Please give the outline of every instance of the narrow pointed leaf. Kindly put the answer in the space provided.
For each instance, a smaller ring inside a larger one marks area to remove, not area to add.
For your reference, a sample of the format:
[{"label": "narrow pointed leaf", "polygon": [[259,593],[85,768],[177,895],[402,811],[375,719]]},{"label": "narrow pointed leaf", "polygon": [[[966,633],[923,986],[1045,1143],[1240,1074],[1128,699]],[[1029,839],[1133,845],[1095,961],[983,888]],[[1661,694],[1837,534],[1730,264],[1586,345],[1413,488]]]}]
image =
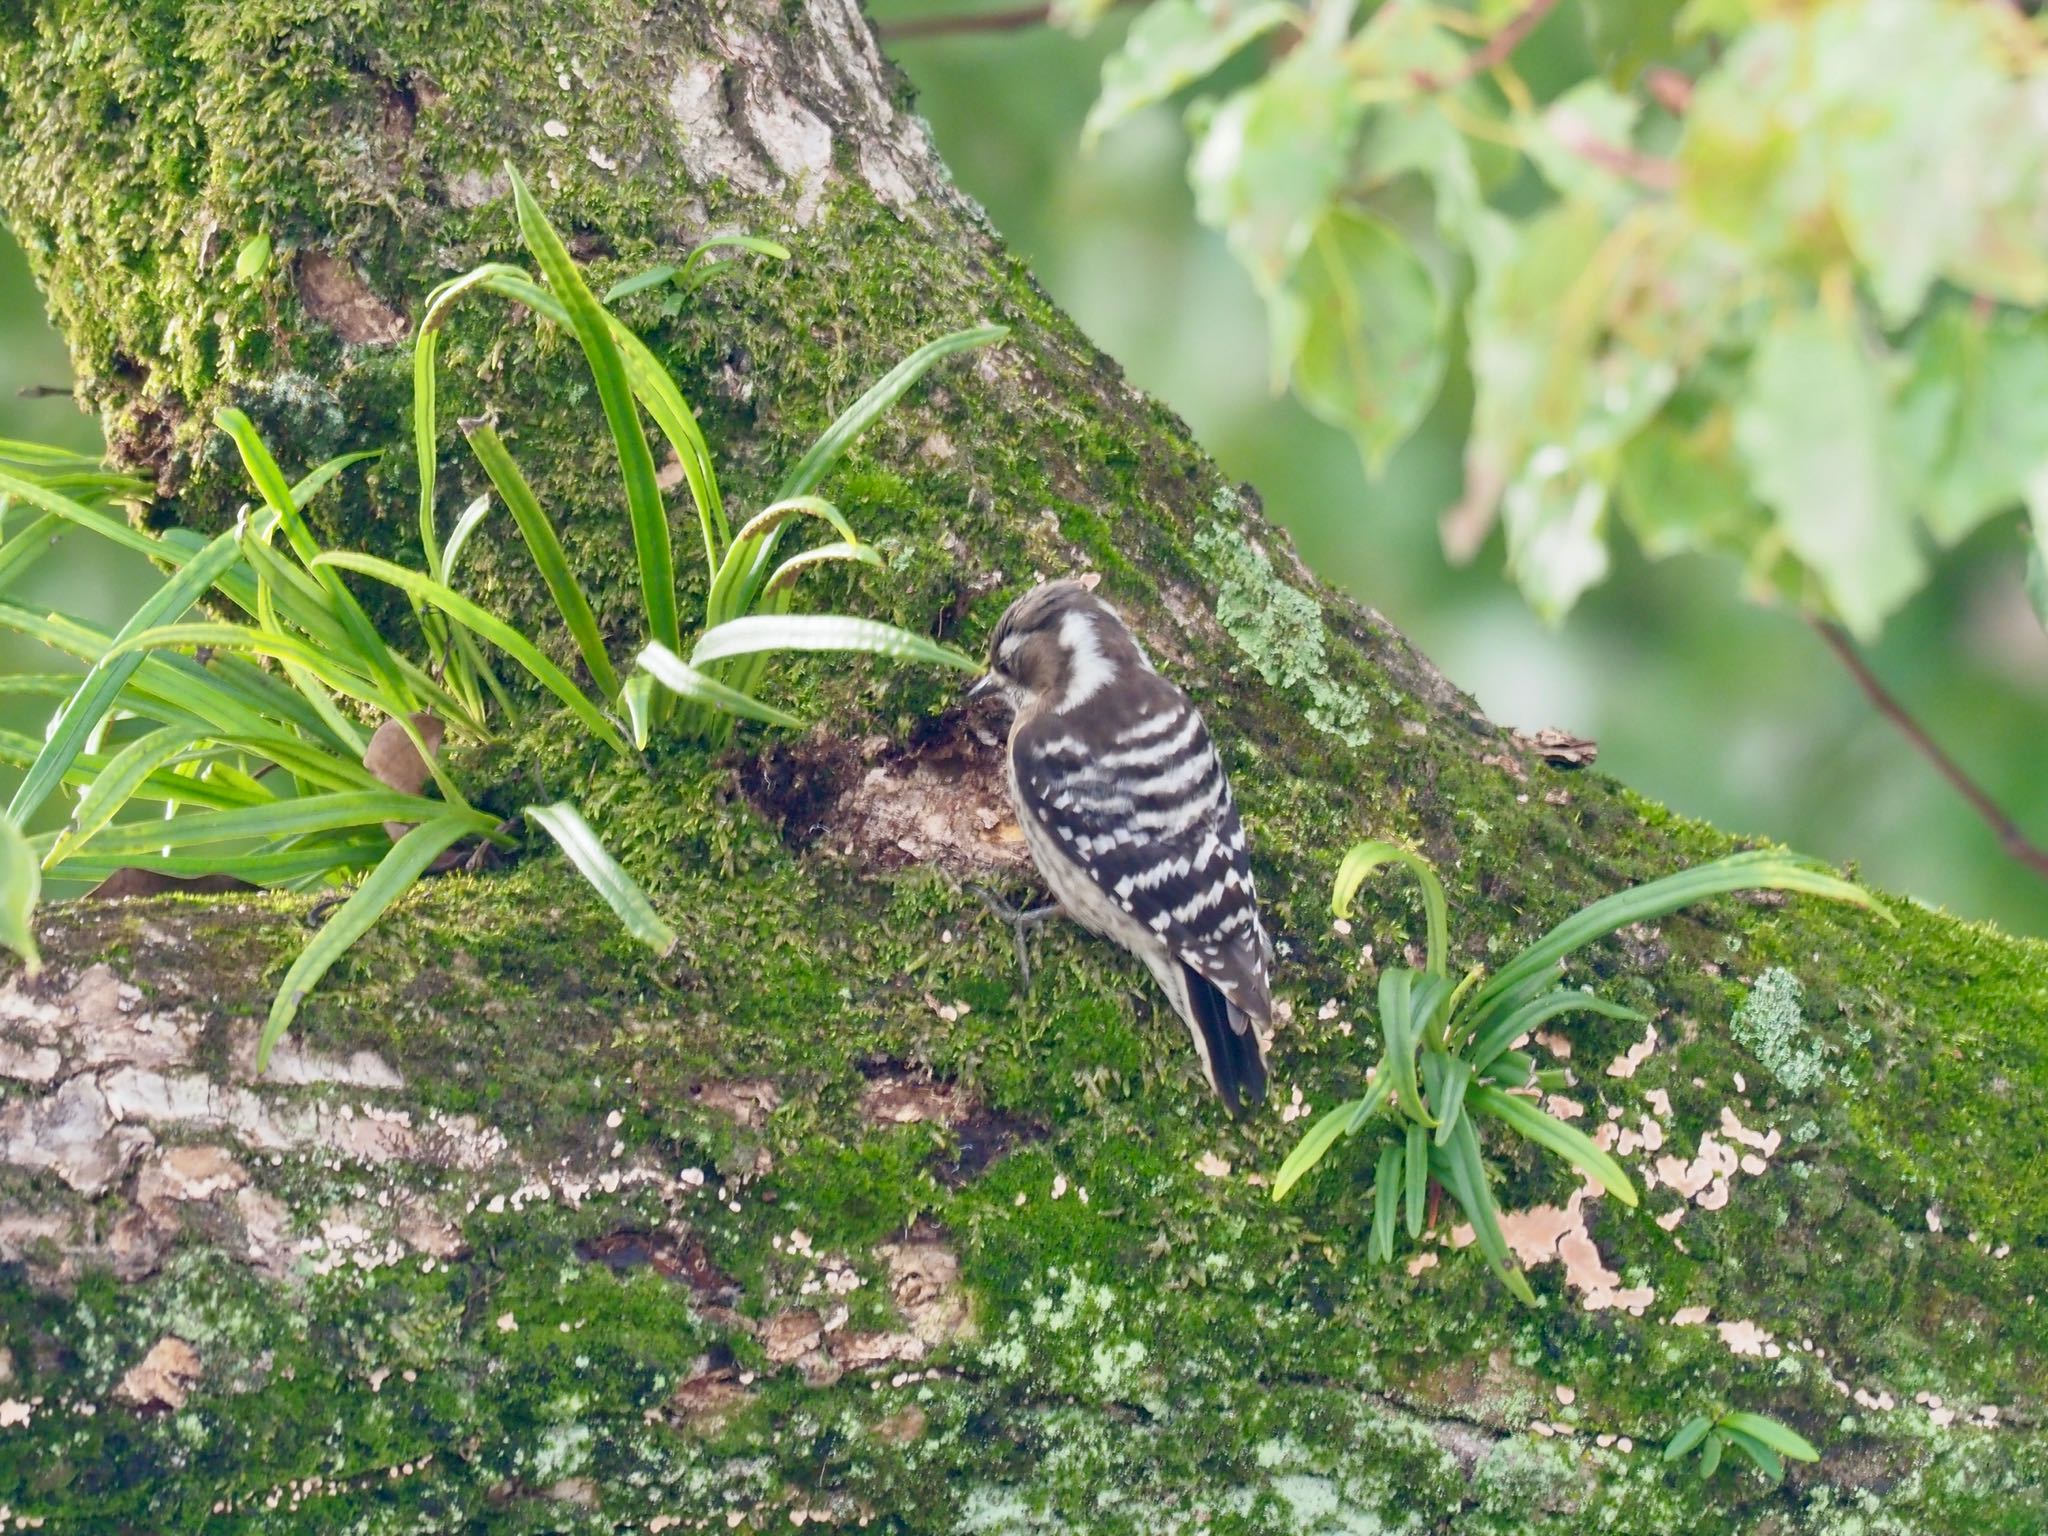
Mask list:
[{"label": "narrow pointed leaf", "polygon": [[491,504],[488,496],[480,495],[471,501],[459,517],[449,536],[443,555],[443,571],[440,579],[452,586],[453,575],[466,544],[487,515]]},{"label": "narrow pointed leaf", "polygon": [[1428,1180],[1428,1130],[1419,1123],[1412,1122],[1407,1126],[1404,1160],[1406,1229],[1411,1240],[1418,1239],[1422,1234],[1426,1212]]},{"label": "narrow pointed leaf", "polygon": [[955,648],[882,622],[838,615],[749,615],[715,626],[700,635],[689,660],[698,666],[738,656],[777,651],[857,652],[946,666],[967,672],[982,672],[983,664]]},{"label": "narrow pointed leaf", "polygon": [[74,815],[73,824],[62,833],[44,861],[46,867],[54,869],[70,854],[80,849],[132,799],[143,783],[177,756],[195,746],[198,738],[187,728],[164,725],[121,748],[93,778]]},{"label": "narrow pointed leaf", "polygon": [[[621,700],[627,711],[633,742],[636,749],[644,751],[648,745],[654,720],[654,688],[657,681],[649,671],[635,671],[626,681],[621,688]],[[679,658],[674,658],[677,667],[684,667]]]},{"label": "narrow pointed leaf", "polygon": [[1731,1412],[1721,1416],[1721,1425],[1728,1430],[1746,1434],[1770,1447],[1782,1456],[1805,1462],[1817,1462],[1821,1453],[1804,1437],[1780,1422],[1761,1415],[1745,1412]]},{"label": "narrow pointed leaf", "polygon": [[1623,1005],[1603,999],[1594,994],[1570,989],[1557,989],[1540,996],[1507,1013],[1484,1030],[1474,1045],[1470,1056],[1475,1067],[1483,1069],[1522,1036],[1532,1032],[1550,1019],[1570,1012],[1585,1012],[1613,1019],[1642,1022],[1646,1016]]},{"label": "narrow pointed leaf", "polygon": [[39,973],[42,964],[34,938],[34,915],[40,892],[41,871],[36,851],[12,818],[0,816],[0,944],[20,957],[29,976]]},{"label": "narrow pointed leaf", "polygon": [[1390,966],[1381,972],[1378,995],[1386,1072],[1390,1074],[1394,1102],[1405,1113],[1433,1126],[1436,1122],[1425,1107],[1419,1087],[1415,1057],[1416,1040],[1411,1002],[1412,986],[1416,973],[1404,967]]},{"label": "narrow pointed leaf", "polygon": [[1703,1445],[1697,1476],[1703,1481],[1711,1477],[1718,1470],[1727,1442],[1724,1436],[1717,1431],[1707,1437]]},{"label": "narrow pointed leaf", "polygon": [[1319,1118],[1289,1153],[1275,1176],[1272,1188],[1272,1199],[1277,1202],[1283,1198],[1301,1178],[1314,1169],[1335,1143],[1350,1132],[1352,1117],[1365,1101],[1361,1099],[1340,1104]]},{"label": "narrow pointed leaf", "polygon": [[454,842],[474,830],[468,817],[449,815],[421,823],[406,833],[326,923],[291,965],[270,1010],[257,1047],[257,1072],[266,1070],[271,1051],[290,1026],[305,996],[332,967]]},{"label": "narrow pointed leaf", "polygon": [[1009,334],[1007,326],[990,325],[952,333],[925,344],[898,363],[828,427],[777,490],[778,501],[812,492],[868,426],[896,403],[932,366],[950,355],[997,341]]},{"label": "narrow pointed leaf", "polygon": [[1445,1069],[1441,1099],[1437,1109],[1439,1123],[1434,1138],[1437,1146],[1445,1146],[1463,1110],[1472,1079],[1472,1064],[1463,1057],[1452,1057]]},{"label": "narrow pointed leaf", "polygon": [[198,847],[220,842],[291,837],[395,821],[411,824],[453,819],[472,834],[488,833],[497,823],[483,813],[455,811],[439,801],[382,790],[340,792],[299,797],[157,821],[116,823],[103,829],[94,842],[94,852],[103,856],[152,854],[162,850]]},{"label": "narrow pointed leaf", "polygon": [[1760,1439],[1732,1426],[1725,1419],[1717,1428],[1717,1434],[1739,1449],[1773,1482],[1782,1482],[1785,1474],[1784,1463],[1777,1451]]},{"label": "narrow pointed leaf", "polygon": [[1489,1114],[1519,1133],[1563,1157],[1596,1179],[1611,1195],[1632,1208],[1639,1202],[1634,1186],[1618,1162],[1575,1128],[1553,1117],[1528,1100],[1488,1086],[1471,1088],[1467,1101],[1473,1112]]},{"label": "narrow pointed leaf", "polygon": [[799,718],[747,695],[703,673],[659,645],[649,645],[640,653],[638,665],[666,688],[684,698],[708,705],[726,714],[794,729],[802,729],[805,723]]},{"label": "narrow pointed leaf", "polygon": [[1422,889],[1425,909],[1427,969],[1433,974],[1444,975],[1448,962],[1448,906],[1441,880],[1431,862],[1416,852],[1385,841],[1366,841],[1352,847],[1341,862],[1333,890],[1332,909],[1335,916],[1348,919],[1354,895],[1366,876],[1384,864],[1396,863],[1412,872]]},{"label": "narrow pointed leaf", "polygon": [[517,172],[508,167],[521,235],[547,283],[567,313],[570,328],[584,351],[618,454],[638,562],[641,588],[650,638],[675,650],[681,649],[672,545],[656,472],[625,367],[611,329],[611,320],[582,277],[581,271]]},{"label": "narrow pointed leaf", "polygon": [[1471,1116],[1465,1114],[1454,1127],[1450,1145],[1440,1155],[1459,1183],[1444,1180],[1473,1223],[1476,1240],[1486,1260],[1506,1286],[1526,1304],[1535,1305],[1534,1293],[1508,1247],[1498,1222],[1498,1210],[1486,1174]]},{"label": "narrow pointed leaf", "polygon": [[1703,1441],[1713,1426],[1713,1417],[1701,1413],[1687,1421],[1673,1436],[1665,1448],[1664,1457],[1667,1461],[1681,1459]]},{"label": "narrow pointed leaf", "polygon": [[1400,1141],[1391,1141],[1384,1147],[1378,1167],[1375,1186],[1375,1212],[1370,1241],[1370,1253],[1377,1262],[1387,1263],[1392,1261],[1403,1181],[1404,1148]]},{"label": "narrow pointed leaf", "polygon": [[218,536],[140,606],[115,637],[115,645],[92,666],[58,716],[45,747],[20,784],[6,812],[17,826],[24,825],[60,782],[125,685],[141,665],[141,652],[119,650],[121,642],[186,612],[213,584],[215,577],[240,558],[237,529]]},{"label": "narrow pointed leaf", "polygon": [[620,684],[606,651],[594,610],[570,566],[554,526],[497,433],[487,422],[466,420],[460,425],[469,443],[512,516],[574,642],[600,692],[609,700],[616,700]]},{"label": "narrow pointed leaf", "polygon": [[1589,943],[1630,924],[1659,918],[1703,899],[1745,890],[1779,890],[1815,895],[1869,908],[1888,921],[1894,921],[1866,890],[1831,874],[1819,863],[1790,853],[1766,849],[1736,854],[1616,893],[1575,913],[1506,963],[1479,992],[1474,1003],[1481,1003],[1529,979],[1547,974],[1561,959]]},{"label": "narrow pointed leaf", "polygon": [[595,734],[620,753],[627,750],[625,739],[569,677],[514,628],[469,599],[426,576],[372,556],[338,551],[321,555],[317,563],[358,571],[405,591],[436,608],[506,652],[569,708]]},{"label": "narrow pointed leaf", "polygon": [[574,805],[566,801],[549,806],[526,806],[524,816],[547,832],[634,936],[660,954],[667,954],[678,940],[675,931],[661,918],[639,886],[613,858]]}]

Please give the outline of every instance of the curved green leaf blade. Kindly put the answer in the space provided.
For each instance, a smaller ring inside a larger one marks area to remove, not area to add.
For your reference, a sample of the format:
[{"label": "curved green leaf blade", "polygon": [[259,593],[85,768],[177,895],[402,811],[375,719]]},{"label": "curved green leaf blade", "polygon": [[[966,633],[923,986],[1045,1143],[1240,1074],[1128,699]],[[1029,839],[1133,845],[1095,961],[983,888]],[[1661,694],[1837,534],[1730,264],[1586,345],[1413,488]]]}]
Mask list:
[{"label": "curved green leaf blade", "polygon": [[626,741],[616,728],[566,675],[517,630],[476,603],[426,576],[372,556],[334,550],[320,556],[315,564],[350,569],[386,582],[429,604],[502,649],[559,699],[597,736],[622,754],[627,751]]},{"label": "curved green leaf blade", "polygon": [[612,857],[574,805],[565,801],[548,806],[527,806],[522,814],[549,834],[584,877],[615,912],[633,936],[660,954],[667,954],[678,940],[675,931],[661,918],[639,886]]},{"label": "curved green leaf blade", "polygon": [[932,366],[950,355],[996,342],[1009,334],[1007,326],[989,325],[951,333],[926,343],[901,361],[872,386],[825,430],[778,488],[776,500],[785,500],[812,492],[868,426],[896,403]]},{"label": "curved green leaf blade", "polygon": [[1333,889],[1332,912],[1339,918],[1349,918],[1354,895],[1367,875],[1386,863],[1397,863],[1411,872],[1422,888],[1427,928],[1427,969],[1433,974],[1444,975],[1448,960],[1448,906],[1441,880],[1431,862],[1418,853],[1395,844],[1374,840],[1353,845],[1341,861]]},{"label": "curved green leaf blade", "polygon": [[1720,1423],[1727,1430],[1748,1435],[1768,1446],[1783,1456],[1806,1462],[1816,1462],[1821,1458],[1818,1449],[1796,1431],[1774,1419],[1748,1412],[1731,1412],[1722,1416]]},{"label": "curved green leaf blade", "polygon": [[1487,1113],[1528,1138],[1563,1157],[1596,1179],[1611,1195],[1631,1208],[1638,1203],[1637,1193],[1621,1165],[1578,1130],[1548,1114],[1528,1100],[1484,1085],[1471,1089],[1466,1100],[1475,1113]]},{"label": "curved green leaf blade", "polygon": [[1752,1435],[1732,1427],[1725,1418],[1717,1428],[1717,1434],[1740,1450],[1773,1482],[1782,1482],[1785,1474],[1784,1462],[1774,1448]]},{"label": "curved green leaf blade", "polygon": [[650,638],[673,649],[681,649],[672,543],[655,469],[624,362],[612,333],[612,321],[589,288],[573,258],[515,169],[508,166],[521,235],[546,281],[568,316],[570,328],[584,351],[617,450],[638,561],[641,589]]},{"label": "curved green leaf blade", "polygon": [[41,870],[35,850],[13,819],[0,815],[0,944],[20,957],[28,974],[33,976],[41,970],[41,960],[34,938],[33,919],[40,892]]},{"label": "curved green leaf blade", "polygon": [[233,529],[218,535],[137,609],[114,638],[114,646],[96,660],[60,713],[41,752],[18,787],[5,813],[18,827],[26,822],[60,783],[92,733],[143,661],[141,652],[120,650],[123,642],[185,612],[213,585],[217,577],[240,558],[239,530]]},{"label": "curved green leaf blade", "polygon": [[335,962],[340,959],[454,842],[475,829],[467,816],[443,816],[413,827],[400,839],[294,960],[272,1005],[258,1043],[256,1066],[259,1076],[266,1070],[271,1051],[290,1025],[305,996]]},{"label": "curved green leaf blade", "polygon": [[497,823],[484,813],[456,811],[441,801],[384,790],[363,790],[310,795],[156,821],[115,823],[103,829],[94,840],[93,852],[107,856],[145,855],[221,842],[292,837],[388,822],[414,824],[437,820],[457,820],[465,831],[481,834],[491,832]]},{"label": "curved green leaf blade", "polygon": [[803,729],[804,723],[800,718],[762,702],[703,673],[659,645],[649,645],[639,654],[638,663],[645,673],[679,696],[708,705],[727,714],[794,729]]},{"label": "curved green leaf blade", "polygon": [[1516,955],[1476,994],[1475,1006],[1530,979],[1547,973],[1558,961],[1587,944],[1632,923],[1661,917],[1706,898],[1747,890],[1780,890],[1813,895],[1869,908],[1889,922],[1895,922],[1869,892],[1828,872],[1820,863],[1797,855],[1766,849],[1735,854],[1616,893],[1580,910]]},{"label": "curved green leaf blade", "polygon": [[1486,1028],[1474,1044],[1470,1059],[1476,1068],[1483,1069],[1525,1034],[1532,1032],[1553,1017],[1572,1012],[1586,1012],[1613,1019],[1641,1022],[1646,1018],[1641,1013],[1588,992],[1562,988],[1541,995],[1502,1017]]},{"label": "curved green leaf blade", "polygon": [[1282,1200],[1300,1179],[1316,1167],[1336,1142],[1350,1133],[1352,1117],[1366,1101],[1359,1099],[1340,1104],[1319,1118],[1285,1158],[1274,1179],[1271,1197],[1276,1202]]},{"label": "curved green leaf blade", "polygon": [[750,654],[780,651],[859,652],[894,659],[916,660],[978,674],[984,664],[953,647],[878,621],[838,615],[786,615],[756,614],[730,620],[703,632],[689,657],[696,666]]},{"label": "curved green leaf blade", "polygon": [[1375,1211],[1369,1246],[1371,1255],[1377,1262],[1388,1263],[1392,1260],[1403,1180],[1404,1146],[1398,1139],[1384,1146],[1378,1167],[1375,1184]]},{"label": "curved green leaf blade", "polygon": [[1462,1057],[1451,1057],[1444,1071],[1441,1101],[1437,1108],[1439,1123],[1434,1139],[1437,1146],[1445,1146],[1463,1110],[1469,1091],[1473,1070],[1471,1062]]},{"label": "curved green leaf blade", "polygon": [[1687,1421],[1673,1436],[1664,1449],[1664,1457],[1667,1461],[1681,1459],[1703,1441],[1713,1426],[1713,1417],[1700,1413]]},{"label": "curved green leaf blade", "polygon": [[1708,1436],[1703,1447],[1697,1474],[1699,1480],[1704,1481],[1713,1476],[1721,1463],[1727,1439],[1717,1431]]},{"label": "curved green leaf blade", "polygon": [[177,726],[162,726],[123,747],[95,775],[75,811],[72,825],[62,832],[43,863],[53,870],[110,822],[151,776],[173,759],[196,745],[199,739],[191,730]]},{"label": "curved green leaf blade", "polygon": [[1379,1018],[1384,1044],[1384,1064],[1390,1080],[1393,1099],[1398,1109],[1433,1126],[1437,1121],[1429,1116],[1419,1088],[1415,1056],[1416,1038],[1410,992],[1416,974],[1404,967],[1390,966],[1382,971],[1378,987]]},{"label": "curved green leaf blade", "polygon": [[1407,1128],[1404,1158],[1406,1229],[1411,1240],[1419,1239],[1423,1230],[1426,1212],[1428,1179],[1428,1130],[1420,1123],[1410,1122]]},{"label": "curved green leaf blade", "polygon": [[1476,1241],[1490,1267],[1517,1298],[1529,1305],[1535,1305],[1535,1294],[1513,1257],[1498,1223],[1498,1211],[1486,1174],[1471,1116],[1463,1115],[1454,1127],[1449,1147],[1433,1155],[1440,1178],[1473,1223]]},{"label": "curved green leaf blade", "polygon": [[574,642],[601,693],[609,700],[617,699],[620,683],[607,654],[594,610],[570,567],[556,530],[497,432],[487,421],[465,420],[460,425],[473,450],[511,514]]}]

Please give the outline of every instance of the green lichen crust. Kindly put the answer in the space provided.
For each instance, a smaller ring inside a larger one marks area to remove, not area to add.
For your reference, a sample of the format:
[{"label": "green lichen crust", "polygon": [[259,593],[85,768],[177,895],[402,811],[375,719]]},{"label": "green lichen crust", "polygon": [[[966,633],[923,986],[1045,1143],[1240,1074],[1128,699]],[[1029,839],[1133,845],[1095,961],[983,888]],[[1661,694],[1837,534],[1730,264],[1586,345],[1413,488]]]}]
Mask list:
[{"label": "green lichen crust", "polygon": [[[954,197],[842,7],[208,5],[0,6],[0,189],[120,451],[159,474],[169,516],[216,526],[247,493],[204,422],[219,403],[248,407],[292,470],[340,449],[403,442],[410,365],[399,323],[441,277],[517,248],[495,167],[515,157],[601,286],[731,226],[786,240],[787,267],[744,263],[675,315],[654,292],[626,306],[700,406],[736,506],[757,506],[805,442],[870,379],[931,334],[989,318],[1013,326],[1004,346],[951,363],[878,427],[827,488],[892,566],[814,595],[974,645],[1031,576],[1090,569],[1206,711],[1246,811],[1272,927],[1290,939],[1271,1108],[1234,1126],[1203,1087],[1181,1029],[1124,957],[1063,927],[1041,931],[1035,989],[1020,993],[1006,935],[959,881],[1013,878],[987,730],[934,675],[793,663],[771,685],[821,731],[712,758],[661,740],[645,761],[614,762],[536,708],[503,745],[454,766],[498,810],[573,795],[684,938],[651,960],[554,858],[434,881],[396,909],[307,1002],[284,1083],[242,1081],[250,1032],[304,933],[305,904],[279,897],[70,909],[47,924],[48,977],[0,987],[0,1505],[51,1530],[783,1530],[797,1521],[899,1531],[2037,1532],[2048,1519],[2046,1194],[2033,1166],[2048,1137],[2048,950],[1898,902],[1899,927],[1805,902],[1722,902],[1594,950],[1570,975],[1654,1015],[1656,1036],[1605,1021],[1567,1029],[1581,1126],[1629,1134],[1642,1208],[1583,1198],[1553,1164],[1504,1150],[1502,1198],[1572,1250],[1531,1269],[1542,1307],[1515,1308],[1468,1251],[1426,1242],[1414,1273],[1366,1265],[1364,1160],[1347,1146],[1281,1207],[1258,1181],[1376,1054],[1366,1003],[1376,967],[1421,933],[1411,893],[1376,883],[1348,935],[1328,925],[1327,885],[1342,848],[1363,833],[1411,839],[1446,870],[1466,964],[1485,961],[1616,885],[1727,851],[1726,837],[1521,753],[1386,627],[1318,587],[1166,412],[1132,394]],[[637,643],[630,551],[593,399],[565,339],[480,303],[453,320],[443,417],[496,408],[624,655]],[[1719,1401],[1793,1423],[1825,1452],[1779,1491],[1731,1471],[1701,1492],[1653,1449],[1684,1418]],[[1734,1012],[1773,969],[1798,979],[1800,1026],[1826,1071],[1795,1094],[1731,1035]],[[414,560],[411,474],[402,451],[321,507],[324,535]],[[468,588],[514,616],[543,614],[538,585],[504,529],[471,542]],[[234,253],[261,229],[277,253],[257,280],[233,282]],[[482,488],[450,447],[444,513]]]}]

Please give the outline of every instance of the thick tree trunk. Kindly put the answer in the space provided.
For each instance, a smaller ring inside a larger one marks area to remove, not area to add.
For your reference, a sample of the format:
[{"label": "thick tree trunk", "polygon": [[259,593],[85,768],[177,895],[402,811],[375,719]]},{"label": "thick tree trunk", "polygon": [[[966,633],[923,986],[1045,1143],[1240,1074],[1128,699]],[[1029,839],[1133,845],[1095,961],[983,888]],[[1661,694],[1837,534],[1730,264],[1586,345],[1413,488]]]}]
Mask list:
[{"label": "thick tree trunk", "polygon": [[[1205,705],[1241,790],[1275,927],[1289,936],[1275,1110],[1233,1126],[1203,1088],[1182,1034],[1121,956],[1066,929],[1042,937],[1035,990],[1018,990],[1007,935],[958,882],[1013,877],[989,730],[928,675],[792,666],[783,693],[825,723],[807,739],[616,766],[544,722],[500,756],[462,765],[480,793],[574,792],[685,935],[668,962],[647,960],[556,860],[432,882],[325,982],[264,1080],[249,1071],[254,1024],[305,926],[299,899],[166,900],[63,909],[45,923],[46,975],[0,981],[0,1513],[51,1530],[769,1529],[810,1522],[900,1530],[1477,1530],[2037,1532],[2048,1519],[2048,1190],[2048,950],[1897,902],[1898,928],[1805,901],[1724,901],[1600,949],[1586,973],[1657,1020],[1573,1031],[1574,1098],[1652,1188],[1634,1213],[1512,1155],[1505,1190],[1544,1305],[1522,1310],[1449,1243],[1391,1272],[1365,1261],[1365,1172],[1346,1148],[1282,1207],[1263,1183],[1308,1120],[1363,1079],[1371,969],[1420,933],[1412,902],[1376,889],[1355,932],[1327,923],[1332,862],[1362,832],[1415,838],[1443,863],[1468,964],[1604,891],[1731,846],[1594,776],[1551,768],[1491,727],[1385,624],[1318,586],[1166,412],[1131,393],[958,198],[849,0],[740,5],[84,1],[0,7],[0,190],[120,455],[156,473],[170,516],[216,526],[247,493],[209,415],[223,402],[249,409],[287,466],[405,438],[410,320],[430,286],[481,259],[519,257],[500,163],[510,156],[606,282],[731,228],[785,239],[787,266],[747,261],[673,317],[649,294],[625,310],[694,393],[735,501],[749,503],[850,395],[922,339],[985,318],[1014,327],[1006,344],[949,364],[875,431],[830,489],[893,567],[829,599],[973,643],[1031,576],[1091,568]],[[619,649],[633,645],[630,547],[582,364],[562,338],[479,301],[454,322],[444,415],[496,408],[599,593]],[[1703,1492],[1656,1454],[1679,1421],[1718,1401],[1789,1421],[1825,1449],[1781,1491],[1729,1471]],[[328,505],[326,533],[405,557],[414,489],[402,450]],[[519,546],[478,538],[471,587],[508,612],[542,613]],[[276,251],[265,275],[237,281],[235,254],[261,231]],[[482,483],[450,454],[442,486],[452,511]]]}]

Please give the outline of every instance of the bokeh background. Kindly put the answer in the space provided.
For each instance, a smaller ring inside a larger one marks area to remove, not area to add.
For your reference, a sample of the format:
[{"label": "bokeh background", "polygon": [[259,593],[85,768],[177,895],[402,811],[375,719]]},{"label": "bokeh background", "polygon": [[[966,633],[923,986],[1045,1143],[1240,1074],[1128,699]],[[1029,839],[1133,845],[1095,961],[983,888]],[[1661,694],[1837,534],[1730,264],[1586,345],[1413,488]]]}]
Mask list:
[{"label": "bokeh background", "polygon": [[[1623,551],[1612,576],[1554,632],[1533,618],[1502,574],[1498,538],[1466,569],[1448,567],[1437,544],[1436,514],[1455,497],[1468,388],[1455,378],[1425,429],[1372,484],[1349,441],[1268,388],[1263,314],[1246,278],[1217,238],[1195,224],[1184,176],[1187,147],[1176,112],[1148,111],[1084,158],[1077,141],[1116,23],[1082,41],[1042,28],[891,42],[961,188],[978,200],[1047,290],[1143,388],[1176,408],[1232,476],[1252,482],[1315,568],[1391,618],[1503,724],[1560,726],[1599,739],[1601,767],[1649,796],[1733,830],[1766,834],[1835,861],[1854,861],[1876,884],[2023,932],[2048,934],[2048,886],[2004,856],[1987,829],[1878,716],[1796,616],[1747,603],[1733,567],[1699,556],[1647,565]],[[1870,660],[1891,687],[2038,841],[2048,842],[2048,640],[2024,599],[2018,531],[2006,520],[1943,558],[1940,575],[1891,626]],[[24,398],[20,391],[68,384],[68,365],[15,247],[0,236],[0,435],[90,447],[97,434],[66,398]],[[47,559],[13,595],[118,623],[152,578],[97,546]],[[0,636],[0,671],[50,669],[48,656]],[[881,23],[934,14],[937,0],[873,0]],[[0,698],[0,726],[39,731],[41,712]]]}]

